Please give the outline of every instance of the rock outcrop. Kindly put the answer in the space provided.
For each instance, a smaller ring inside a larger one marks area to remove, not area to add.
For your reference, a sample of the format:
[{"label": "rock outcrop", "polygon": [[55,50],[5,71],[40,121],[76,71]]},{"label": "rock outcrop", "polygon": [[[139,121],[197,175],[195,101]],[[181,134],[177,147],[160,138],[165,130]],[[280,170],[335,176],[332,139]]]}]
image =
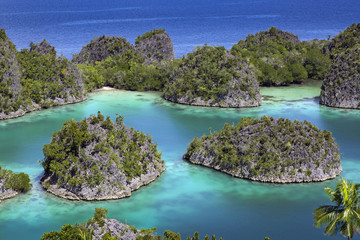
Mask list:
[{"label": "rock outcrop", "polygon": [[175,56],[172,42],[169,36],[164,29],[155,29],[142,35],[138,37],[135,41],[135,49],[145,60],[146,65],[157,63],[166,60],[164,61],[174,60]]},{"label": "rock outcrop", "polygon": [[126,38],[111,36],[105,36],[105,35],[91,41],[90,43],[83,47],[79,54],[73,56],[72,62],[76,64],[92,64],[96,62],[96,61],[100,61],[104,60],[109,57],[118,56],[122,56],[126,51],[130,49],[134,50],[134,46],[125,39]]},{"label": "rock outcrop", "polygon": [[352,48],[348,49],[344,52],[339,54],[333,61],[329,72],[325,78],[322,85],[320,99],[320,104],[321,104],[333,107],[346,108],[360,109],[360,44]]},{"label": "rock outcrop", "polygon": [[244,118],[235,127],[227,124],[218,132],[214,132],[208,136],[204,136],[199,139],[195,138],[188,147],[187,151],[184,155],[184,159],[196,164],[207,166],[226,173],[236,177],[248,179],[256,181],[278,183],[293,183],[321,181],[334,178],[342,172],[339,150],[330,132],[324,130],[320,130],[314,125],[306,121],[302,122],[296,120],[293,122],[287,119],[280,118],[276,119],[264,116],[260,119]]},{"label": "rock outcrop", "polygon": [[190,105],[216,107],[232,107],[236,108],[243,107],[252,107],[261,105],[262,102],[259,90],[259,85],[251,68],[243,61],[233,56],[224,47],[211,47],[205,45],[184,57],[179,67],[165,89],[163,96],[166,100],[178,103]]},{"label": "rock outcrop", "polygon": [[287,42],[292,44],[293,45],[300,43],[298,36],[290,32],[284,31],[281,30],[274,27],[271,27],[271,28],[265,31],[261,31],[261,32],[255,34],[254,36],[259,42],[257,43],[262,43],[264,40],[269,39],[273,40],[274,42],[281,43]]},{"label": "rock outcrop", "polygon": [[97,116],[92,116],[79,122],[72,120],[66,122],[61,130],[54,133],[50,144],[44,145],[44,152],[45,158],[42,164],[45,171],[44,175],[40,181],[46,190],[60,197],[73,200],[98,200],[117,199],[130,196],[131,192],[155,180],[165,169],[164,163],[161,159],[161,153],[157,151],[157,146],[152,142],[151,137],[126,126],[122,122],[122,117],[118,117],[115,123],[111,121],[109,117],[105,118],[99,112]]},{"label": "rock outcrop", "polygon": [[44,39],[41,43],[30,43],[30,52],[32,52],[34,51],[40,54],[41,55],[55,55],[56,57],[56,52],[55,47],[50,44]]}]

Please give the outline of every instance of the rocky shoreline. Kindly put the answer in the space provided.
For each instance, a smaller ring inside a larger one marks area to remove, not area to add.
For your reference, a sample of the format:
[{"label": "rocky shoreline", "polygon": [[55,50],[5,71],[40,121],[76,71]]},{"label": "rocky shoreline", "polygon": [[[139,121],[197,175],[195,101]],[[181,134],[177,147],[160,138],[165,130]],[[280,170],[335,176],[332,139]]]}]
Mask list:
[{"label": "rocky shoreline", "polygon": [[[208,163],[200,161],[188,160],[193,164],[204,166],[227,174],[232,176],[233,177],[241,178],[242,179],[260,182],[267,183],[286,184],[297,183],[301,183],[322,182],[328,180],[334,179],[335,178],[342,172],[342,168],[337,169],[337,170],[332,172],[331,174],[327,176],[323,176],[304,179],[292,178],[279,178],[275,177],[253,176],[245,176],[241,174],[225,169],[222,169],[220,165],[215,166],[210,163]],[[319,175],[323,175],[322,174],[320,170]]]},{"label": "rocky shoreline", "polygon": [[88,98],[88,96],[83,96],[85,97],[78,99],[73,100],[75,101],[64,101],[64,99],[55,99],[56,103],[47,107],[46,108],[41,106],[38,104],[33,104],[33,106],[24,110],[25,109],[20,109],[15,112],[12,112],[8,114],[0,113],[0,120],[4,120],[13,119],[24,116],[24,115],[28,113],[45,109],[50,108],[67,105],[79,103],[87,100]]},{"label": "rocky shoreline", "polygon": [[[129,197],[131,196],[132,192],[137,190],[141,187],[149,184],[154,181],[159,177],[162,172],[166,170],[166,168],[165,167],[156,173],[150,174],[143,176],[142,177],[131,182],[129,187],[125,187],[125,189],[123,190],[110,195],[100,196],[79,196],[64,188],[62,188],[57,185],[50,185],[48,188],[44,187],[46,191],[56,196],[64,199],[73,200],[96,201],[114,200]],[[49,179],[41,179],[42,183],[47,181]]]}]

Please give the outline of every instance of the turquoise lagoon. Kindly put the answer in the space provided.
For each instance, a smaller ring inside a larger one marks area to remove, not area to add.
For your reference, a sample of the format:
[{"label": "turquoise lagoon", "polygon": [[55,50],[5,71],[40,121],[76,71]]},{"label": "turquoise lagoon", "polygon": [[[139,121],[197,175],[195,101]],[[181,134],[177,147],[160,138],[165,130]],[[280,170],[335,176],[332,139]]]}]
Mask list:
[{"label": "turquoise lagoon", "polygon": [[[320,82],[309,82],[304,85],[295,85],[290,87],[262,88],[263,105],[257,108],[231,109],[196,107],[174,104],[163,100],[159,93],[118,91],[103,91],[91,94],[86,102],[34,112],[20,118],[0,122],[0,164],[16,172],[24,171],[30,175],[33,185],[32,191],[13,199],[7,200],[0,204],[0,239],[40,239],[43,232],[60,229],[63,224],[84,222],[93,215],[95,206],[109,209],[109,217],[118,219],[140,228],[150,228],[156,226],[159,234],[168,229],[178,232],[183,236],[190,236],[197,230],[203,235],[207,233],[221,236],[225,239],[262,239],[266,236],[276,239],[341,239],[323,236],[322,229],[317,229],[313,226],[312,211],[321,204],[329,202],[323,190],[324,186],[335,186],[336,179],[320,183],[298,184],[266,184],[234,178],[207,168],[190,164],[182,160],[182,154],[186,151],[187,145],[193,138],[219,129],[227,122],[236,124],[242,117],[260,117],[264,115],[310,121],[320,128],[332,131],[340,147],[343,170],[341,176],[353,181],[360,182],[360,158],[358,152],[360,137],[360,111],[336,109],[318,105]],[[72,201],[60,199],[45,192],[39,183],[43,171],[39,161],[44,157],[41,150],[44,144],[49,143],[52,132],[60,129],[64,121],[71,119],[80,120],[92,114],[96,114],[98,110],[114,119],[117,113],[123,115],[125,124],[152,135],[166,163],[167,170],[153,183],[137,191],[129,198],[118,200],[96,202]]]}]

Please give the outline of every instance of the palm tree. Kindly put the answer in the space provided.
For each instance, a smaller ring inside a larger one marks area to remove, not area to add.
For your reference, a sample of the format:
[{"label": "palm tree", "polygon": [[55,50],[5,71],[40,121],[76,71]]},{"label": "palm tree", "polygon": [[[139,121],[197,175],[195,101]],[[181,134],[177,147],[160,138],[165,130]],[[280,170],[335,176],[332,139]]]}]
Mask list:
[{"label": "palm tree", "polygon": [[359,204],[360,194],[359,190],[360,188],[360,184],[355,184],[345,179],[340,179],[337,184],[335,191],[328,187],[325,187],[326,194],[329,196],[330,200],[337,205],[325,205],[320,207],[313,211],[315,223],[313,224],[317,227],[320,227],[327,224],[324,234],[328,234],[332,236],[339,232],[345,237],[349,239],[353,237],[360,228],[360,209]]}]

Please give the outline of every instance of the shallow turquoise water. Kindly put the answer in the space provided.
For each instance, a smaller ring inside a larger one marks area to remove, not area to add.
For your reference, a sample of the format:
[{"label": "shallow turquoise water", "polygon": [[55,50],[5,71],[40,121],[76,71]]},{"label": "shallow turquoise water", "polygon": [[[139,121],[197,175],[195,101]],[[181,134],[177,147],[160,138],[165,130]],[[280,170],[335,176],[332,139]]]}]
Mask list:
[{"label": "shallow turquoise water", "polygon": [[[209,128],[219,130],[225,122],[236,123],[243,117],[259,117],[263,115],[310,121],[320,128],[332,131],[340,147],[343,170],[341,176],[360,183],[360,160],[358,147],[360,140],[360,111],[335,109],[318,105],[320,82],[311,82],[303,86],[295,86],[284,88],[262,88],[263,106],[257,108],[237,109],[226,109],[184,106],[163,101],[158,93],[129,92],[125,91],[110,91],[93,93],[86,102],[31,113],[21,118],[0,122],[0,164],[16,172],[24,171],[29,173],[34,186],[31,191],[14,199],[7,200],[0,204],[0,239],[39,239],[43,232],[60,229],[62,224],[82,222],[91,217],[95,207],[109,208],[109,217],[119,219],[143,229],[157,226],[159,234],[168,229],[178,232],[183,236],[189,236],[195,231],[222,236],[226,239],[262,239],[266,236],[277,239],[340,239],[322,236],[322,229],[313,228],[312,211],[321,204],[329,203],[322,187],[335,185],[336,179],[320,183],[284,185],[258,183],[234,178],[207,168],[192,165],[182,160],[182,155],[186,150],[187,144],[196,136],[209,133]],[[123,115],[125,124],[150,134],[158,144],[167,168],[157,181],[133,193],[130,198],[119,200],[99,202],[76,202],[59,199],[43,191],[38,182],[43,172],[38,160],[43,159],[42,146],[50,141],[52,132],[61,128],[63,122],[72,118],[78,120],[95,113],[99,110],[114,119],[116,113]]]}]

